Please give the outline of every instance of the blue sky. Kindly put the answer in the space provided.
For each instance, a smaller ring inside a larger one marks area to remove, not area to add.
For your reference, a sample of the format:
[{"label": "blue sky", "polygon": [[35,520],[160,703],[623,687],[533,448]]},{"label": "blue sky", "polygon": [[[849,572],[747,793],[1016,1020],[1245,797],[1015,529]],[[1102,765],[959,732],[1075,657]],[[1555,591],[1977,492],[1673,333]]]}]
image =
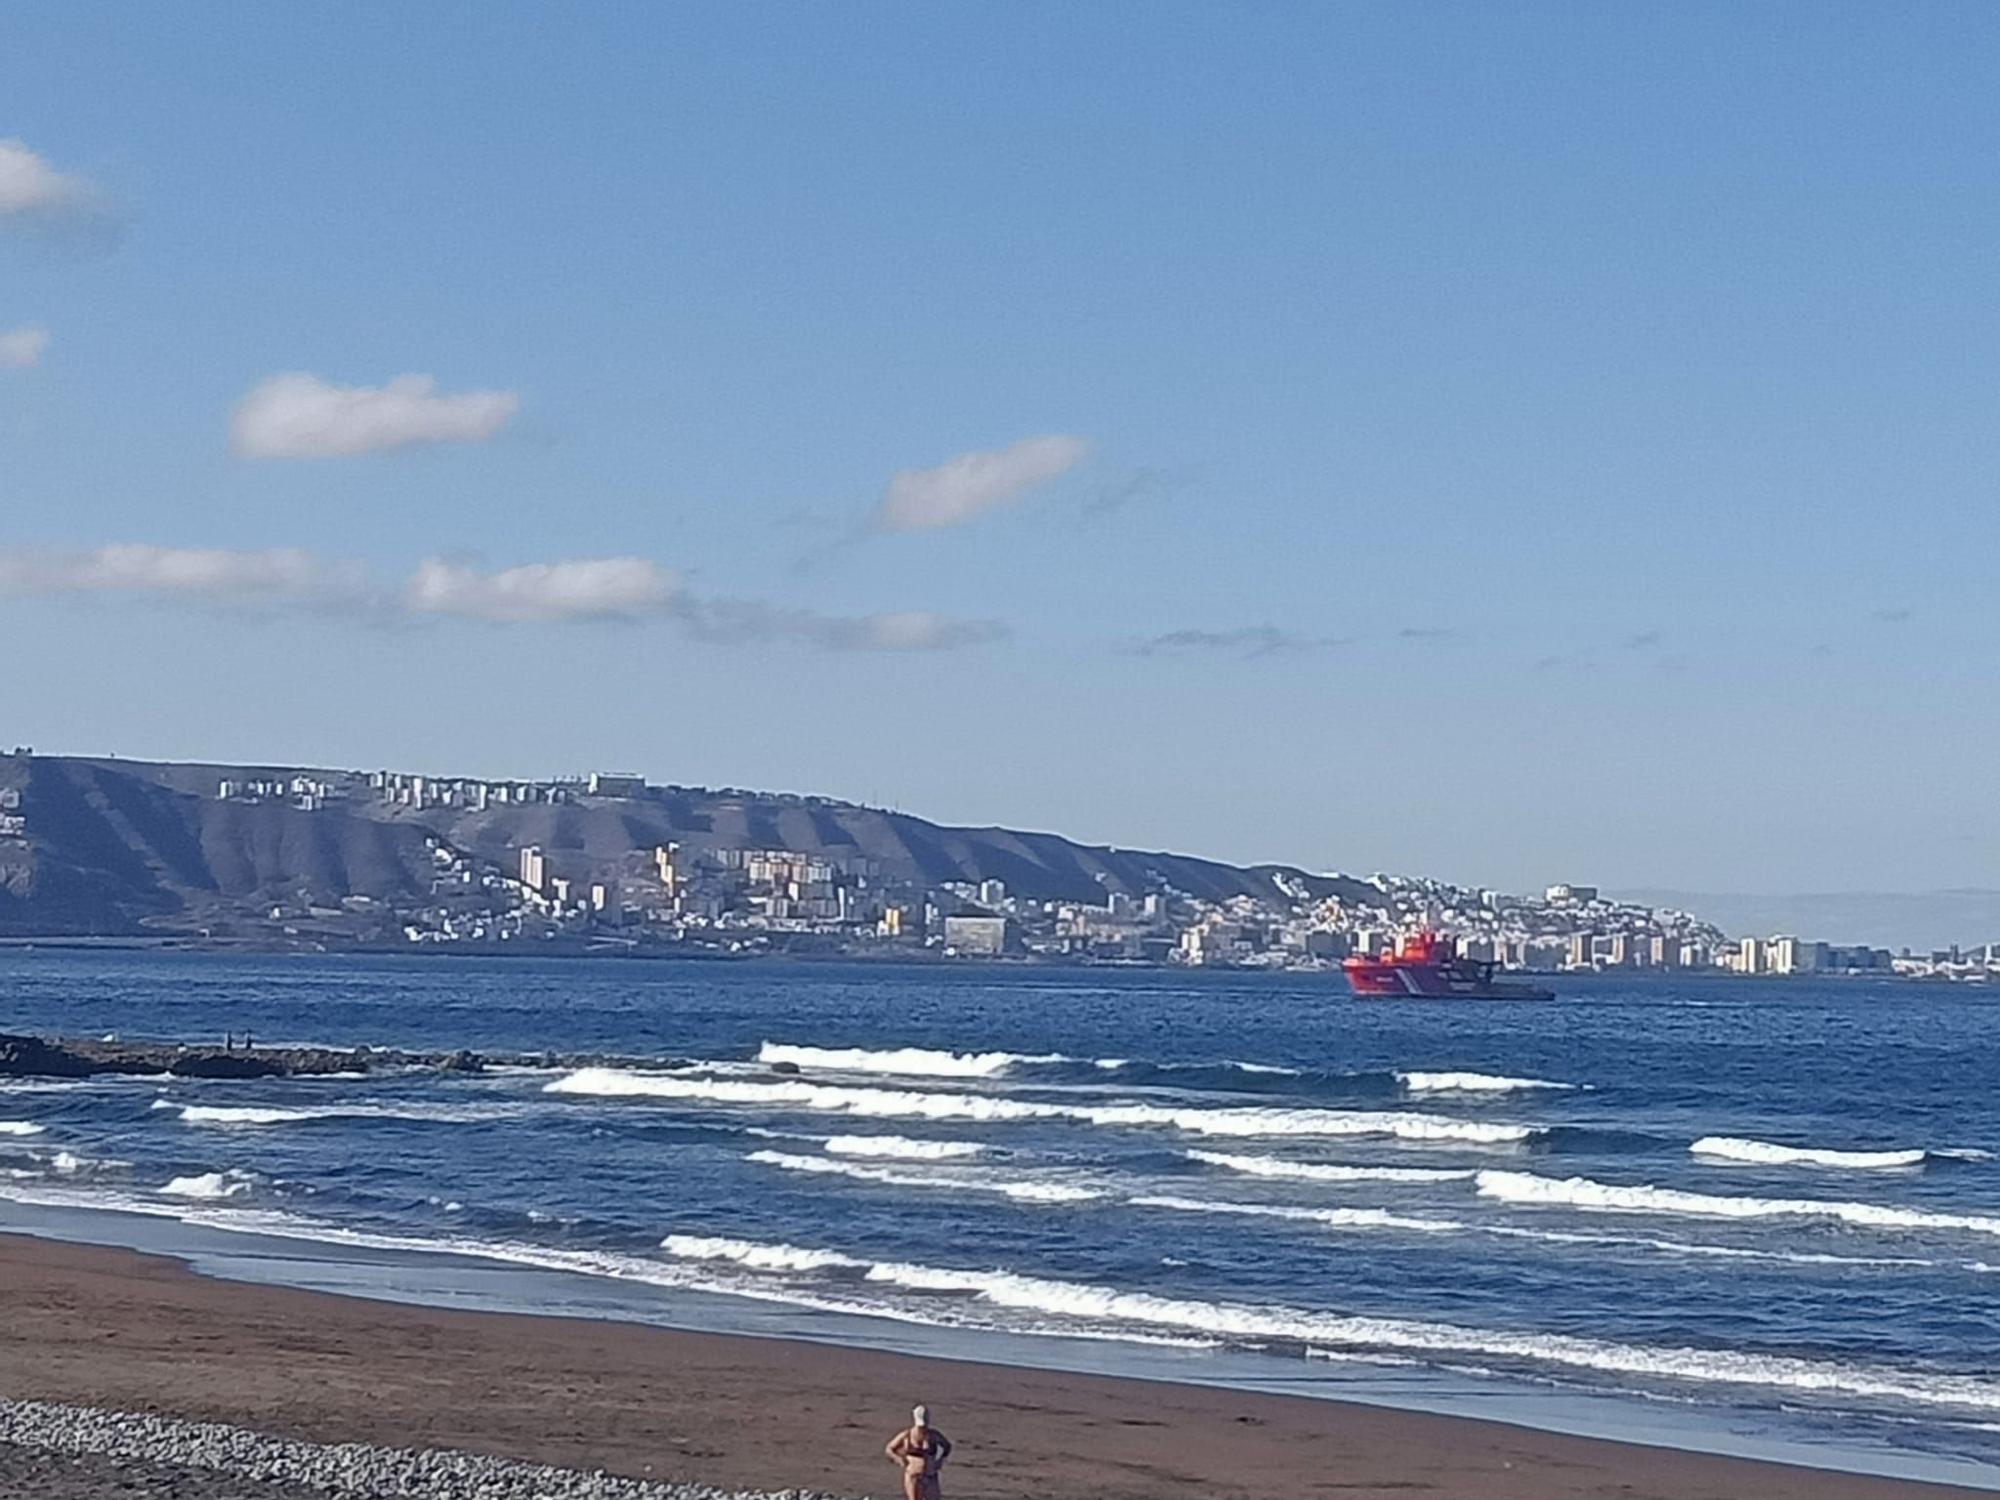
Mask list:
[{"label": "blue sky", "polygon": [[3,739],[59,750],[526,774],[620,765],[675,781],[794,788],[1112,842],[1525,887],[1560,878],[1708,890],[1909,889],[2000,883],[1995,612],[2000,14],[1982,5],[639,6],[14,7],[1,46],[0,629],[9,645]]}]

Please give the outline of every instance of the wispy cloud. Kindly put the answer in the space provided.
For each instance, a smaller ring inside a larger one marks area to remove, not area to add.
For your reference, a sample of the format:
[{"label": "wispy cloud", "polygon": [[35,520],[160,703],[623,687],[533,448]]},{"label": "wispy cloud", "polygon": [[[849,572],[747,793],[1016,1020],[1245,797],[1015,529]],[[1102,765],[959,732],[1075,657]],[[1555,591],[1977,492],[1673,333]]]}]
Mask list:
[{"label": "wispy cloud", "polygon": [[1457,639],[1460,633],[1456,629],[1445,627],[1405,627],[1397,631],[1397,638],[1408,642],[1427,642],[1434,643]]},{"label": "wispy cloud", "polygon": [[1184,490],[1194,481],[1191,471],[1141,467],[1115,480],[1102,484],[1083,502],[1082,511],[1086,516],[1099,517],[1114,515],[1131,507],[1144,505],[1169,498]]},{"label": "wispy cloud", "polygon": [[1000,621],[959,618],[929,611],[894,611],[840,616],[756,600],[700,597],[685,590],[674,572],[647,558],[576,559],[487,570],[463,561],[429,557],[402,581],[387,585],[362,562],[328,560],[298,548],[249,551],[116,544],[90,549],[0,547],[0,596],[118,596],[223,608],[327,610],[381,624],[452,620],[489,626],[655,620],[698,640],[720,643],[790,642],[833,651],[923,652],[962,649],[1007,639],[1011,631]]},{"label": "wispy cloud", "polygon": [[871,517],[869,529],[878,533],[937,529],[964,524],[1069,471],[1088,453],[1088,443],[1083,438],[1061,435],[1028,437],[999,450],[967,452],[932,468],[902,470],[891,478]]},{"label": "wispy cloud", "polygon": [[1229,656],[1246,659],[1319,650],[1347,644],[1345,637],[1311,636],[1265,625],[1221,630],[1185,629],[1157,635],[1130,647],[1132,654],[1147,656]]},{"label": "wispy cloud", "polygon": [[1011,631],[1002,621],[962,619],[926,611],[903,611],[841,616],[744,599],[691,597],[681,601],[678,613],[689,632],[701,640],[732,644],[789,640],[837,651],[943,651],[988,644],[1009,638]]},{"label": "wispy cloud", "polygon": [[0,368],[20,369],[36,365],[48,347],[49,336],[46,330],[39,327],[28,326],[0,332]]},{"label": "wispy cloud", "polygon": [[524,565],[489,573],[436,557],[421,562],[401,593],[405,609],[417,616],[447,616],[497,622],[637,618],[667,610],[677,596],[678,582],[674,574],[645,558],[619,557]]},{"label": "wispy cloud", "polygon": [[482,441],[493,437],[512,417],[519,407],[519,395],[505,391],[479,391],[448,395],[437,394],[433,377],[415,374],[400,376],[379,387],[339,387],[306,372],[292,372],[267,378],[238,401],[231,418],[231,446],[239,456],[263,459],[302,459],[352,456],[420,444]]},{"label": "wispy cloud", "polygon": [[325,560],[297,548],[256,551],[167,547],[126,543],[88,549],[0,548],[0,595],[124,594],[235,606],[334,605],[359,603],[369,595],[366,570],[359,564]]},{"label": "wispy cloud", "polygon": [[1623,649],[1630,651],[1647,651],[1658,647],[1663,639],[1658,631],[1646,631],[1628,635],[1621,643]]},{"label": "wispy cloud", "polygon": [[1895,624],[1905,623],[1913,618],[1913,611],[1908,608],[1885,608],[1872,611],[1871,618],[1877,622]]}]

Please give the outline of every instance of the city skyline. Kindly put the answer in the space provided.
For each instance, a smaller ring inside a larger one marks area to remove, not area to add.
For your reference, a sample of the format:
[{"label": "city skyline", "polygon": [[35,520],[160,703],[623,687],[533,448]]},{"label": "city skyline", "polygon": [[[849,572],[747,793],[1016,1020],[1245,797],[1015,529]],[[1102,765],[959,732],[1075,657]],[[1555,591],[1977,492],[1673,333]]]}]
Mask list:
[{"label": "city skyline", "polygon": [[8,737],[44,751],[514,774],[614,763],[663,782],[785,789],[1112,844],[1325,870],[1412,872],[1519,892],[1573,877],[1613,889],[1922,891],[1996,884],[2000,815],[1976,797],[1993,733],[1992,486],[2000,440],[1982,384],[1993,314],[1987,173],[2000,113],[1987,88],[2000,21],[1945,5],[1920,29],[1868,11],[1302,8],[949,14],[908,7],[543,16],[466,8],[311,17],[222,10],[210,28],[89,5],[17,19],[0,82],[0,627],[10,639]]}]

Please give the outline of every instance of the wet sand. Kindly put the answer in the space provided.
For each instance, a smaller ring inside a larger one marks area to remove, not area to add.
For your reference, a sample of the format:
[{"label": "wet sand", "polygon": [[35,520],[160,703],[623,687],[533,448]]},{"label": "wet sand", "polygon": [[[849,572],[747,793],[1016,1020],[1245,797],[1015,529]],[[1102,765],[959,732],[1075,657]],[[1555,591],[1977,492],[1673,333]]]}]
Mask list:
[{"label": "wet sand", "polygon": [[949,1500],[1202,1500],[1309,1495],[1484,1500],[1970,1500],[1993,1492],[1801,1469],[1336,1402],[846,1350],[806,1343],[671,1331],[629,1324],[421,1308],[202,1278],[171,1259],[0,1234],[0,1395],[223,1421],[299,1439],[461,1449],[584,1469],[770,1490],[793,1487],[888,1497],[898,1489],[880,1445],[921,1398],[960,1447],[944,1485]]}]

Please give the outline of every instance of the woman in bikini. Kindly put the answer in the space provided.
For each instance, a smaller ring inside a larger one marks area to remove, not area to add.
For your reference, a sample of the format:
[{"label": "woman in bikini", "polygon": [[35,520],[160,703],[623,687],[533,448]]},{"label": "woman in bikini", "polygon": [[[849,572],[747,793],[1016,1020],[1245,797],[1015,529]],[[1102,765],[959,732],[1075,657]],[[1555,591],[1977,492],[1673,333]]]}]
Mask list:
[{"label": "woman in bikini", "polygon": [[886,1445],[885,1453],[902,1468],[905,1500],[941,1500],[939,1472],[951,1454],[953,1446],[943,1433],[930,1425],[927,1406],[919,1405],[912,1410],[912,1426],[897,1433]]}]

